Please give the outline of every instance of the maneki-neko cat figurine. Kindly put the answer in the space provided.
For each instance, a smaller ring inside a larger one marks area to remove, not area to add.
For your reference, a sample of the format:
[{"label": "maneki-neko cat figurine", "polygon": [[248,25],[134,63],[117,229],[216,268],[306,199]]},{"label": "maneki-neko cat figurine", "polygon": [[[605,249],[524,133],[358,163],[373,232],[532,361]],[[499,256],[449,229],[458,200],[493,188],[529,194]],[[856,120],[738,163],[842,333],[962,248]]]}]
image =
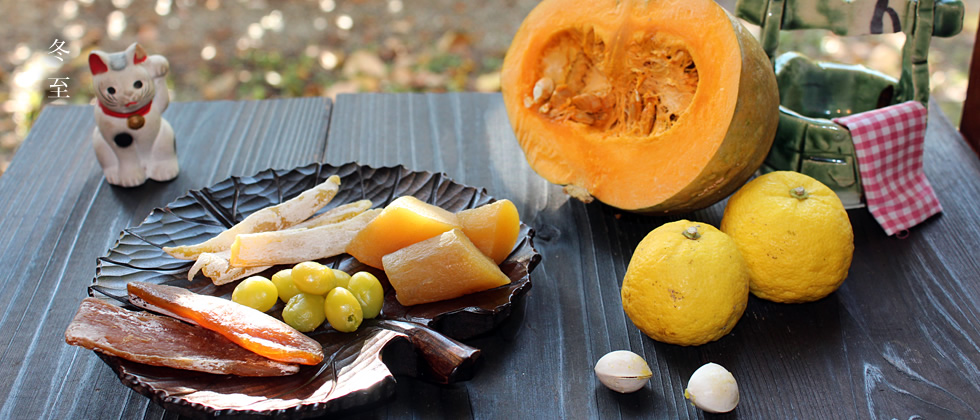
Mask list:
[{"label": "maneki-neko cat figurine", "polygon": [[94,150],[108,183],[124,187],[134,187],[143,184],[147,178],[157,181],[168,181],[176,177],[179,171],[173,127],[161,116],[169,104],[169,94],[165,79],[170,66],[165,57],[158,55],[148,56],[140,44],[134,43],[124,51],[113,53],[94,51],[89,55],[89,65],[97,98],[95,113],[96,126],[92,138]]}]

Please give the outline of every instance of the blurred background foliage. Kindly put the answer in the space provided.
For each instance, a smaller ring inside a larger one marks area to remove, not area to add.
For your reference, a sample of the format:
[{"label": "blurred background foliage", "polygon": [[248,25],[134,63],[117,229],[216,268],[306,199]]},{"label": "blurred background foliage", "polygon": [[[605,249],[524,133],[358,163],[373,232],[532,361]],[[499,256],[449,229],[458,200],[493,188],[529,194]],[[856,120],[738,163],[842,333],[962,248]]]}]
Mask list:
[{"label": "blurred background foliage", "polygon": [[[31,2],[0,0],[0,13],[4,21],[0,36],[0,175],[4,171],[43,106],[53,103],[89,104],[93,99],[87,56],[93,50],[118,51],[137,41],[151,54],[163,54],[171,63],[170,85],[172,101],[232,100],[306,96],[335,96],[342,93],[373,91],[394,92],[499,91],[499,70],[511,38],[528,12],[537,4],[537,0],[231,0],[42,0]],[[850,64],[861,64],[898,77],[903,34],[841,38],[824,31],[782,32],[779,52],[795,50],[814,58]],[[970,58],[977,29],[980,0],[965,0],[967,13],[963,33],[949,39],[933,38],[930,54],[932,96],[957,126],[965,95]],[[67,97],[53,98],[50,78],[66,78]],[[62,41],[66,55],[52,54],[56,42]],[[735,0],[718,0],[725,9],[734,10]],[[746,25],[757,34],[759,28]]]}]

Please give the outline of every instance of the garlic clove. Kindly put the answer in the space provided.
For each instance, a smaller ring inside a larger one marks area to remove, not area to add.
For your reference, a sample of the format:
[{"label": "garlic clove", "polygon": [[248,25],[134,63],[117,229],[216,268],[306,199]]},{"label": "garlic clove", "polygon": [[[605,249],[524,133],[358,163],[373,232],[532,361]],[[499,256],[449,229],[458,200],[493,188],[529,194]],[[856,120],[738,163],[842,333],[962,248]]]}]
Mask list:
[{"label": "garlic clove", "polygon": [[652,372],[644,359],[636,353],[624,350],[609,352],[597,361],[595,368],[595,372],[600,382],[610,389],[622,393],[629,393],[642,389],[652,376]]},{"label": "garlic clove", "polygon": [[737,405],[739,401],[739,393],[737,383],[733,375],[725,368],[715,363],[707,363],[699,368],[692,374],[685,392],[685,398],[689,399],[697,408],[710,413],[724,413],[732,411]]}]

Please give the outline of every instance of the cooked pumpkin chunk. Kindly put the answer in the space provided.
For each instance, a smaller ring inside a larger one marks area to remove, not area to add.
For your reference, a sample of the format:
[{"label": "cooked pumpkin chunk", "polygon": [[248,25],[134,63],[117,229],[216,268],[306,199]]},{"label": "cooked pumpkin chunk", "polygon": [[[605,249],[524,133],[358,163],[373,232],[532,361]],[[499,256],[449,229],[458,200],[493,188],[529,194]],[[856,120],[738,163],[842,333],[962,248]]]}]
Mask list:
[{"label": "cooked pumpkin chunk", "polygon": [[505,199],[457,213],[463,232],[480,250],[497,264],[503,262],[511,252],[517,240],[520,230],[520,220],[518,212],[513,203]]},{"label": "cooked pumpkin chunk", "polygon": [[364,264],[377,268],[382,268],[382,256],[407,246],[433,237],[449,230],[461,227],[455,214],[434,205],[426,203],[412,196],[404,196],[396,199],[386,206],[380,214],[358,233],[346,248],[346,252]]},{"label": "cooked pumpkin chunk", "polygon": [[384,256],[383,261],[384,269],[400,303],[407,306],[450,299],[508,284],[510,280],[495,263],[480,251],[466,236],[460,229],[454,229],[438,236],[416,243]]}]

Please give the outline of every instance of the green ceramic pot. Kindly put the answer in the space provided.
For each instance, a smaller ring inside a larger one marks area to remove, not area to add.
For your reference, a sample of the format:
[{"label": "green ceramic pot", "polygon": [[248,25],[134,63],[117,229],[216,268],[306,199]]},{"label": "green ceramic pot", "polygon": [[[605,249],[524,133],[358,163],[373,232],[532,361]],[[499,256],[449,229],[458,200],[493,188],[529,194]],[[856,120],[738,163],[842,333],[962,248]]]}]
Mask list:
[{"label": "green ceramic pot", "polygon": [[964,12],[962,0],[833,0],[739,0],[736,6],[737,16],[762,27],[761,42],[771,59],[777,49],[779,30],[825,28],[841,35],[875,34],[901,32],[906,33],[906,43],[903,49],[901,78],[897,79],[860,65],[847,65],[813,61],[798,53],[786,53],[773,60],[780,94],[780,120],[773,145],[761,171],[792,170],[812,176],[836,191],[846,208],[863,207],[862,191],[858,165],[851,136],[846,128],[833,122],[833,118],[848,116],[911,100],[929,103],[928,47],[932,36],[951,37],[961,31]]},{"label": "green ceramic pot", "polygon": [[834,63],[816,62],[798,53],[791,52],[781,55],[775,62],[775,71],[780,93],[780,119],[774,144],[762,167],[763,172],[779,170],[795,170],[816,178],[836,192],[848,209],[861,206],[862,191],[853,142],[848,130],[830,119],[867,111],[891,104],[895,93],[896,79],[859,65],[842,65]]}]

